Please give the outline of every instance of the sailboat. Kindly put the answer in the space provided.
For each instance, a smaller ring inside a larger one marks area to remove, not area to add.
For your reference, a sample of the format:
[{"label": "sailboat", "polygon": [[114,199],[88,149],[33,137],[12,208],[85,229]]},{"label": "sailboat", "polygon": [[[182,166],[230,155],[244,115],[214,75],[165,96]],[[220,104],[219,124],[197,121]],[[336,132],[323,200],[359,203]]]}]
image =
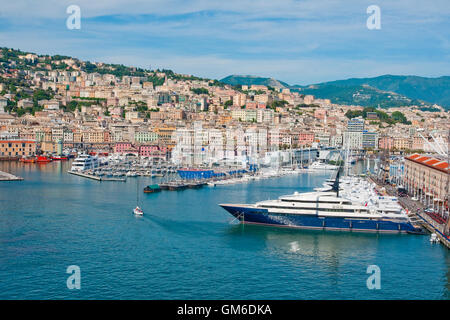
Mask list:
[{"label": "sailboat", "polygon": [[133,209],[133,213],[136,215],[141,216],[144,214],[142,209],[140,208],[138,204],[139,204],[139,177],[136,183],[137,187],[137,195],[136,208]]}]

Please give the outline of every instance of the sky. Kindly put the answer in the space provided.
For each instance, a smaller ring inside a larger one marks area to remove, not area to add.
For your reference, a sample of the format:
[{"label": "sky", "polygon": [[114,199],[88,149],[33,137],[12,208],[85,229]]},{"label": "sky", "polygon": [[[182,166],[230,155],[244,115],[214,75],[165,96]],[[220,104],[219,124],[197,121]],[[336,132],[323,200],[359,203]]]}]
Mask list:
[{"label": "sky", "polygon": [[[218,79],[233,74],[272,77],[289,83],[302,85],[356,77],[371,77],[386,74],[414,75],[432,77],[450,75],[450,0],[341,0],[220,0],[71,0],[13,0],[0,0],[0,46],[43,54],[62,54],[90,61],[116,63],[153,69],[164,68],[180,73]],[[65,25],[69,15],[66,8],[71,5],[79,6],[81,14],[81,28],[71,30]],[[366,10],[371,4],[380,7],[381,29],[368,30],[366,22],[370,15]]]}]

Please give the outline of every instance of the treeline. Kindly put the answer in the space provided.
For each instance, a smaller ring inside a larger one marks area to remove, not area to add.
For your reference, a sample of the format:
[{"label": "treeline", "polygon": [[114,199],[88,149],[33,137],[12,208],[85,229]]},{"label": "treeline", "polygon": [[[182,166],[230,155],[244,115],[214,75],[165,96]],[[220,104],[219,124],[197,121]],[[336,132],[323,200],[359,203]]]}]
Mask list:
[{"label": "treeline", "polygon": [[106,64],[102,67],[98,67],[97,65],[87,61],[82,68],[82,70],[88,73],[111,74],[117,77],[128,76],[132,76],[145,77],[147,73],[144,69],[138,68],[133,68],[125,66],[121,64]]},{"label": "treeline", "polygon": [[408,120],[402,112],[398,111],[393,112],[391,115],[385,112],[380,110],[373,107],[367,107],[362,110],[348,110],[345,114],[346,117],[350,119],[357,117],[361,117],[365,119],[367,118],[367,113],[369,112],[376,113],[379,121],[384,122],[390,124],[400,123],[405,124],[411,124],[411,121]]},{"label": "treeline", "polygon": [[191,88],[190,90],[194,93],[199,95],[202,94],[209,94],[209,91],[205,88]]}]

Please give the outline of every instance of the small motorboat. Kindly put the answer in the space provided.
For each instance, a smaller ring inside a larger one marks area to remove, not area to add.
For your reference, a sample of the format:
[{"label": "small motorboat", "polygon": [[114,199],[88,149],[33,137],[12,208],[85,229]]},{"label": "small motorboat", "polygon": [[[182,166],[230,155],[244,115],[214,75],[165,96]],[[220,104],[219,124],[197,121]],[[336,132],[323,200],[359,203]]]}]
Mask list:
[{"label": "small motorboat", "polygon": [[139,215],[142,216],[143,215],[143,211],[138,205],[134,210],[133,208],[133,212],[135,215]]},{"label": "small motorboat", "polygon": [[432,233],[430,238],[430,242],[433,243],[439,243],[439,238],[438,238],[436,233]]}]

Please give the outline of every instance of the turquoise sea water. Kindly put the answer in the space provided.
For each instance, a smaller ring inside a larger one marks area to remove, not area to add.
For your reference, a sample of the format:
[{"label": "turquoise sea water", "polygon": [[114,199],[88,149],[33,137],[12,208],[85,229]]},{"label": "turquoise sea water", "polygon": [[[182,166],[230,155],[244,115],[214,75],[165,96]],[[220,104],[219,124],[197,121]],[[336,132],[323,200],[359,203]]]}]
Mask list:
[{"label": "turquoise sea water", "polygon": [[[322,184],[327,175],[302,175],[271,179],[242,184],[155,194],[139,194],[145,217],[134,217],[131,212],[136,204],[136,182],[140,179],[140,189],[151,182],[150,178],[129,178],[127,182],[99,182],[67,174],[69,163],[54,163],[43,165],[0,162],[0,169],[25,177],[23,182],[0,182],[0,299],[450,299],[450,252],[442,246],[429,244],[429,236],[409,235],[385,235],[297,230],[230,224],[232,217],[217,205],[225,202],[244,203],[273,198],[296,191],[307,191]],[[66,269],[69,265],[79,265],[81,272],[81,290],[69,290],[66,285],[67,276]],[[366,272],[369,265],[378,265],[381,270],[381,290],[369,290],[365,283],[369,276]]]}]

